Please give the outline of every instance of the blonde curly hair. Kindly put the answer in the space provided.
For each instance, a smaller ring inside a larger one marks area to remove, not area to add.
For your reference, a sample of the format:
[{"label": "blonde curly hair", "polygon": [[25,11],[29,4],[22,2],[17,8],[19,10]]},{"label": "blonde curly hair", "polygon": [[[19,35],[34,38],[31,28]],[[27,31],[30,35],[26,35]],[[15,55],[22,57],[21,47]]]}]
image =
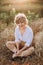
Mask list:
[{"label": "blonde curly hair", "polygon": [[25,14],[23,13],[18,13],[15,17],[14,22],[17,24],[21,23],[25,23],[28,24],[28,20]]}]

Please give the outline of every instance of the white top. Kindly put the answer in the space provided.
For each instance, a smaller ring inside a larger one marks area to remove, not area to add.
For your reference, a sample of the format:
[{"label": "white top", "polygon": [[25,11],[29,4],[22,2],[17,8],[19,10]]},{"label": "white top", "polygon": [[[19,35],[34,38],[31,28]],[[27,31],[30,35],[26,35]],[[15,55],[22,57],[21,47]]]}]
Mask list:
[{"label": "white top", "polygon": [[26,45],[29,46],[31,45],[33,38],[33,33],[32,29],[28,26],[26,26],[26,29],[23,35],[22,36],[18,26],[15,28],[15,42],[19,42],[18,41],[20,42],[20,40],[26,42]]}]

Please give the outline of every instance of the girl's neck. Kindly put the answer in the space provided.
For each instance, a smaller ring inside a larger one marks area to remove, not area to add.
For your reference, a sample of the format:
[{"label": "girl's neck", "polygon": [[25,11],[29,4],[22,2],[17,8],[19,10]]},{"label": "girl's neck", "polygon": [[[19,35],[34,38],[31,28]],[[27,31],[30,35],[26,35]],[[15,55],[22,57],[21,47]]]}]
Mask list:
[{"label": "girl's neck", "polygon": [[18,27],[21,29],[19,30],[25,30],[26,28],[26,26],[22,27]]},{"label": "girl's neck", "polygon": [[26,30],[26,26],[22,28],[19,27],[19,29],[22,36]]}]

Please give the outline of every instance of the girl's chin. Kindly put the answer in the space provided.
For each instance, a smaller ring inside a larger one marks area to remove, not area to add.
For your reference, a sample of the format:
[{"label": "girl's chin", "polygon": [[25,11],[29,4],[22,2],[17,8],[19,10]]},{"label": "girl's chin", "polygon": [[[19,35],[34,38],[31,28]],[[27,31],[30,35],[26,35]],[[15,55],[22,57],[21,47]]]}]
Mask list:
[{"label": "girl's chin", "polygon": [[24,28],[26,26],[19,26],[20,28]]},{"label": "girl's chin", "polygon": [[20,26],[18,27],[22,27],[24,26]]}]

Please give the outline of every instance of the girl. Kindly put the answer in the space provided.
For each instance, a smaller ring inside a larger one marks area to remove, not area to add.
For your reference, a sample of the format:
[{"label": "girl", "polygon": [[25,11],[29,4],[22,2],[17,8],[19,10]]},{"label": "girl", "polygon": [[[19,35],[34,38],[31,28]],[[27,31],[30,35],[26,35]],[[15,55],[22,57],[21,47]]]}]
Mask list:
[{"label": "girl", "polygon": [[13,52],[15,53],[12,55],[13,58],[19,56],[23,57],[24,55],[25,57],[33,53],[34,51],[34,47],[31,46],[31,45],[33,38],[33,32],[31,28],[29,27],[27,18],[26,17],[23,13],[18,13],[15,17],[14,21],[16,24],[17,25],[15,29],[15,35],[14,33],[15,37],[15,41],[8,41],[6,44],[7,48],[8,48]]}]

